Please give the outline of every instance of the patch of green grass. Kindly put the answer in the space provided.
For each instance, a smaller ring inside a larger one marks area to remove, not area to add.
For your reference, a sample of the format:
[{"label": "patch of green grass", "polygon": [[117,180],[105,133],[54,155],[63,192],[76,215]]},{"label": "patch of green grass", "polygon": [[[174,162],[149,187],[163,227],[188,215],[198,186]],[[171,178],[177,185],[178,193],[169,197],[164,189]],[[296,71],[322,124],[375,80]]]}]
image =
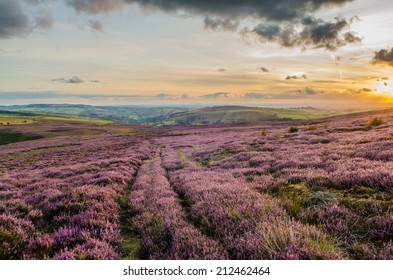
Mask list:
[{"label": "patch of green grass", "polygon": [[136,260],[140,259],[141,252],[141,243],[140,239],[136,237],[131,236],[129,237],[123,237],[121,241],[121,258],[124,260]]},{"label": "patch of green grass", "polygon": [[206,156],[201,157],[196,159],[202,166],[207,166],[215,162],[218,162],[225,159],[226,158],[233,155],[233,152],[229,149],[218,150],[215,154],[209,154]]},{"label": "patch of green grass", "polygon": [[0,131],[0,145],[4,145],[18,142],[34,140],[43,138],[42,136],[36,135],[25,134],[16,132],[8,131]]},{"label": "patch of green grass", "polygon": [[97,120],[87,119],[68,118],[54,117],[38,117],[40,118],[35,118],[37,121],[42,122],[57,122],[73,124],[94,124],[98,126],[100,126],[107,125],[111,123],[110,121]]},{"label": "patch of green grass", "polygon": [[131,190],[129,186],[119,200],[120,210],[121,237],[120,250],[120,255],[121,259],[128,260],[136,260],[141,259],[142,254],[141,251],[141,239],[133,225],[132,218],[133,216],[130,209],[128,203],[129,197]]},{"label": "patch of green grass", "polygon": [[28,124],[35,123],[36,121],[34,118],[30,117],[9,116],[0,116],[0,127],[3,126],[11,125]]},{"label": "patch of green grass", "polygon": [[307,113],[301,114],[303,113],[277,113],[278,118],[283,119],[302,120],[306,120],[317,119],[326,117],[326,115],[320,114]]},{"label": "patch of green grass", "polygon": [[176,154],[177,158],[181,161],[184,161],[186,159],[184,155],[182,150],[180,149],[179,148],[176,152]]}]

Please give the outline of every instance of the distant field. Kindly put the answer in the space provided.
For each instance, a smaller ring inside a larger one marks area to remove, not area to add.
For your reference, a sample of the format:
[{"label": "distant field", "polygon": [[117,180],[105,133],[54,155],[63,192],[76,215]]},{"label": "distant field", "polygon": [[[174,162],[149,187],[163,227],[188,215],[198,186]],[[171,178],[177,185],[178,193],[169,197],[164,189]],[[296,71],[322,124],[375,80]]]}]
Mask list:
[{"label": "distant field", "polygon": [[0,115],[0,126],[8,125],[21,124],[28,124],[36,122],[36,120],[32,117],[22,117],[12,116]]},{"label": "distant field", "polygon": [[105,125],[111,123],[110,121],[98,120],[79,118],[50,117],[35,116],[35,117],[14,116],[0,115],[0,127],[3,126],[11,125],[28,124],[39,122],[51,122],[74,123],[87,123],[99,125]]},{"label": "distant field", "polygon": [[0,145],[3,145],[17,142],[33,140],[39,139],[44,137],[37,135],[26,134],[9,131],[4,131],[0,130]]}]

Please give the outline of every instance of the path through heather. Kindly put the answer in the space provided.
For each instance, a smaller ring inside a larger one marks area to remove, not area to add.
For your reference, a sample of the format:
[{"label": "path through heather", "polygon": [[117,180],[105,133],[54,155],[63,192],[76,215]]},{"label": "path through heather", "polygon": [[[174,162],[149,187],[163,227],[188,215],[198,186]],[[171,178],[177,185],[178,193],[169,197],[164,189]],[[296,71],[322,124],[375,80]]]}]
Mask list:
[{"label": "path through heather", "polygon": [[200,231],[187,221],[186,215],[180,203],[179,198],[170,185],[166,176],[166,172],[161,165],[161,158],[157,157],[145,162],[140,168],[129,197],[129,204],[133,217],[133,222],[141,237],[141,248],[142,256],[149,259],[227,259],[227,253],[218,242],[211,239],[200,232]]}]

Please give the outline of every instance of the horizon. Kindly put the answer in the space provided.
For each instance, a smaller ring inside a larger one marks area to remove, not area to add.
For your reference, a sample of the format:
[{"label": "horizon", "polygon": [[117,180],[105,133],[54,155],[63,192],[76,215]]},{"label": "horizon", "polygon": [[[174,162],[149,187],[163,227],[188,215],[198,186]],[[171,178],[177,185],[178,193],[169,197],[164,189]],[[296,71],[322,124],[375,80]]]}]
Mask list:
[{"label": "horizon", "polygon": [[273,3],[254,1],[234,1],[229,5],[223,1],[179,1],[169,0],[160,2],[129,0],[20,0],[14,1],[0,0],[0,39],[2,43],[0,50],[0,105],[53,104],[81,104],[97,106],[111,105],[160,106],[249,106],[279,108],[304,107],[309,106],[324,109],[370,109],[387,108],[393,105],[393,36],[391,32],[393,5],[387,0],[370,1],[362,0],[319,1],[299,0],[292,6],[288,0]]}]

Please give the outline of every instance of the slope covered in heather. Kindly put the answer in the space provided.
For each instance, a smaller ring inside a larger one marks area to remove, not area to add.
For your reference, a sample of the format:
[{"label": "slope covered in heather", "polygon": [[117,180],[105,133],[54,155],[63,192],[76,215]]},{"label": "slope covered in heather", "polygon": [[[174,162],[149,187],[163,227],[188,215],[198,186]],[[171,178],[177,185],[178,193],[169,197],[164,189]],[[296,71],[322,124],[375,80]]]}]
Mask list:
[{"label": "slope covered in heather", "polygon": [[246,125],[237,124],[159,127],[124,124],[81,122],[37,121],[33,123],[13,124],[0,128],[0,132],[38,135],[40,139],[0,145],[0,259],[284,259],[393,259],[393,113],[383,112],[342,116],[311,121],[261,122]]}]

